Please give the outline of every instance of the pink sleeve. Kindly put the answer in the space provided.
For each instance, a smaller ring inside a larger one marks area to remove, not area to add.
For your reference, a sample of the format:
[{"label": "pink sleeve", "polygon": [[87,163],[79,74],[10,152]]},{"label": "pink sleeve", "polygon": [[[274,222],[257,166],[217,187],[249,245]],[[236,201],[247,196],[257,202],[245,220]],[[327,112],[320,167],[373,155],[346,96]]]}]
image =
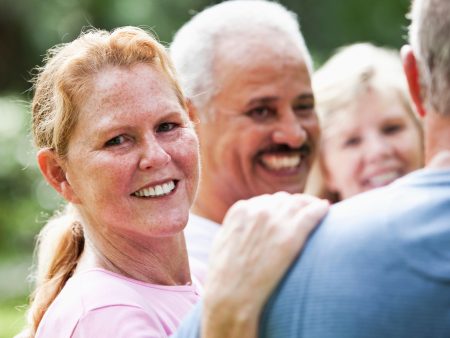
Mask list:
[{"label": "pink sleeve", "polygon": [[131,306],[121,305],[116,305],[97,309],[89,312],[79,320],[71,336],[73,338],[153,338],[168,337],[164,330],[160,320],[153,314],[147,312],[140,308]]}]

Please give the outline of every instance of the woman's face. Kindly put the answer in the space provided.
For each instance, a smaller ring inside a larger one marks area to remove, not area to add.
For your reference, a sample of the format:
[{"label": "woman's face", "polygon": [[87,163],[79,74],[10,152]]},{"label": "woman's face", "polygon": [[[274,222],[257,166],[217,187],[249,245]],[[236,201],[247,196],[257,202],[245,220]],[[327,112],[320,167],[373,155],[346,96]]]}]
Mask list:
[{"label": "woman's face", "polygon": [[423,154],[421,135],[418,127],[404,105],[396,94],[383,95],[374,90],[369,90],[357,99],[351,107],[333,112],[334,115],[322,132],[323,140],[321,154],[327,188],[332,191],[338,193],[342,200],[362,192],[386,185],[398,178],[422,166]]},{"label": "woman's face", "polygon": [[89,96],[80,107],[80,117],[69,143],[67,159],[64,164],[67,178],[74,195],[74,200],[83,216],[92,227],[122,235],[136,234],[156,237],[167,236],[180,232],[187,222],[189,209],[194,198],[198,181],[198,141],[187,114],[180,104],[173,89],[165,76],[156,68],[143,64],[138,64],[131,67],[107,67],[93,78],[93,86]]}]

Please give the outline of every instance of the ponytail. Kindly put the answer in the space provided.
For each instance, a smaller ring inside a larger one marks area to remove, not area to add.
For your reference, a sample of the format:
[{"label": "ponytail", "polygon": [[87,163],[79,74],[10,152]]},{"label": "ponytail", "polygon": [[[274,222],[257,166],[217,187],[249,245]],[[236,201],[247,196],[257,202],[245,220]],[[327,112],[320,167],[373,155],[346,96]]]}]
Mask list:
[{"label": "ponytail", "polygon": [[44,227],[38,235],[35,256],[37,263],[35,281],[35,289],[30,298],[30,304],[27,315],[27,327],[18,337],[34,337],[40,322],[48,308],[62,289],[69,278],[72,276],[84,247],[84,234],[82,224],[76,219],[74,214],[67,208],[64,213],[49,221]]}]

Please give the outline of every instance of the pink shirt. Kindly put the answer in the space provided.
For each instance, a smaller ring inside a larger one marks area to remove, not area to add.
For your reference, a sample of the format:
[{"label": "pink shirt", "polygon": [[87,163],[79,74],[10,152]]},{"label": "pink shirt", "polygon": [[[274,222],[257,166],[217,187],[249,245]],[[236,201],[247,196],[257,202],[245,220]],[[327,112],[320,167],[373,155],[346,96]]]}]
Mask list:
[{"label": "pink shirt", "polygon": [[182,319],[199,299],[200,284],[192,275],[193,285],[179,286],[165,286],[150,284],[131,279],[103,269],[91,269],[76,275],[69,280],[46,312],[38,328],[36,338],[45,338],[56,337],[60,338],[81,337],[133,338],[166,337],[173,333],[179,325]]}]

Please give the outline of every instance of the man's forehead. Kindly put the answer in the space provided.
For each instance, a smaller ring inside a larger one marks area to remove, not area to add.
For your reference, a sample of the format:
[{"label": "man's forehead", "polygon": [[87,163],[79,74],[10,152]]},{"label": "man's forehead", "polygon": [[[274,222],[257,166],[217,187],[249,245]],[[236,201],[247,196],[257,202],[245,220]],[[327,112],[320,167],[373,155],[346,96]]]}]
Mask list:
[{"label": "man's forehead", "polygon": [[294,41],[293,38],[286,33],[266,27],[259,29],[251,29],[247,31],[236,31],[234,34],[229,32],[220,36],[216,41],[214,49],[214,54],[213,63],[247,64],[251,64],[255,56],[262,57],[267,56],[268,60],[274,62],[274,58],[280,58],[305,59],[299,41]]}]

